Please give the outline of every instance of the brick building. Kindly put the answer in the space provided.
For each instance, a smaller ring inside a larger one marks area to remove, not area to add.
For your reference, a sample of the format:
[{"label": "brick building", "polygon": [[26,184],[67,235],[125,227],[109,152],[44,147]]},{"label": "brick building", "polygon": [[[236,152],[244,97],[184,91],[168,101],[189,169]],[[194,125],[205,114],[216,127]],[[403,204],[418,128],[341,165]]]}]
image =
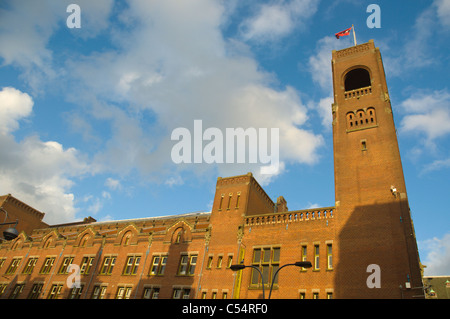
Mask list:
[{"label": "brick building", "polygon": [[[218,179],[212,212],[101,222],[88,218],[81,222],[61,225],[46,225],[39,219],[29,223],[33,229],[24,228],[16,239],[0,244],[0,298],[240,298],[261,298],[264,281],[267,298],[269,285],[273,284],[272,298],[424,298],[418,252],[410,213],[390,102],[381,56],[373,41],[338,51],[332,51],[334,102],[332,106],[335,179],[335,206],[290,212],[282,195],[274,203],[251,174]],[[272,284],[274,273],[282,266],[297,261],[311,261],[312,268],[285,267]],[[79,287],[73,286],[73,274],[69,269],[71,263],[80,266]],[[262,275],[253,267],[234,272],[229,266],[239,263],[258,268]],[[20,214],[20,225],[29,218]],[[18,200],[9,195],[8,205]]]}]

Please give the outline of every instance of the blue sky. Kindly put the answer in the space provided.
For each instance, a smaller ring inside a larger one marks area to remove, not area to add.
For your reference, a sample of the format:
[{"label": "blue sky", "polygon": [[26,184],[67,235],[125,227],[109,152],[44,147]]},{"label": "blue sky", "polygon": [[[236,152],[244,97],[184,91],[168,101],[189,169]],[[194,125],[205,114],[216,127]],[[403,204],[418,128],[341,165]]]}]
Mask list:
[{"label": "blue sky", "polygon": [[[100,1],[25,1],[19,0],[0,3],[0,194],[10,193],[46,214],[45,221],[51,224],[67,222],[91,216],[100,221],[168,215],[211,210],[217,177],[253,173],[273,200],[282,194],[291,210],[334,205],[334,181],[331,124],[331,50],[352,46],[352,37],[335,38],[333,34],[355,25],[358,44],[373,39],[382,52],[394,114],[410,204],[422,261],[428,275],[450,275],[450,219],[447,207],[450,185],[450,93],[449,80],[450,0],[416,1],[299,0],[247,1],[228,0]],[[171,131],[180,127],[192,130],[195,119],[200,119],[206,128],[279,128],[280,144],[280,169],[277,175],[259,175],[259,163],[175,164],[171,158]],[[76,3],[81,9],[81,28],[68,28],[66,6]],[[370,14],[366,9],[372,2],[380,7],[381,28],[369,28],[366,21]]]}]

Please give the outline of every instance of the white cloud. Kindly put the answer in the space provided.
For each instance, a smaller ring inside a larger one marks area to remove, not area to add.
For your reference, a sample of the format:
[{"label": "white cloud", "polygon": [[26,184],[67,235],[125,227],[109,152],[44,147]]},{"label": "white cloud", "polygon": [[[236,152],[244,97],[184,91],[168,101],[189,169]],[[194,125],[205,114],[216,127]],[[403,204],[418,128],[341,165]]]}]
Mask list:
[{"label": "white cloud", "polygon": [[[209,172],[225,175],[259,170],[259,165],[196,165],[175,167],[170,159],[171,148],[175,143],[169,139],[171,131],[178,127],[192,128],[194,119],[202,119],[205,128],[216,127],[225,132],[225,128],[280,128],[280,160],[311,164],[317,161],[317,149],[323,144],[322,137],[302,128],[308,121],[308,110],[299,98],[299,92],[290,87],[279,89],[271,88],[272,75],[264,73],[236,40],[230,41],[224,39],[220,29],[225,10],[218,1],[192,0],[187,6],[177,1],[133,1],[120,18],[125,22],[130,21],[130,28],[113,30],[115,43],[120,50],[94,54],[68,63],[68,71],[79,85],[72,87],[79,104],[92,105],[91,116],[111,122],[112,134],[94,158],[95,172],[106,171],[114,173],[127,174],[137,167],[143,176],[161,175],[163,182],[175,171],[192,170],[200,175]],[[143,126],[141,114],[154,113],[156,120]],[[122,108],[120,104],[131,105],[128,109]]]},{"label": "white cloud", "polygon": [[105,182],[105,186],[112,190],[117,190],[122,188],[120,181],[112,178],[107,178]]},{"label": "white cloud", "polygon": [[434,140],[450,134],[450,93],[445,90],[440,91],[426,92],[420,92],[415,94],[400,104],[402,108],[407,113],[403,118],[400,124],[400,132],[404,134],[416,134],[425,135],[424,144],[429,147],[434,147]]},{"label": "white cloud", "polygon": [[437,15],[438,15],[441,24],[446,27],[450,27],[450,0],[435,0],[433,4],[436,6]]},{"label": "white cloud", "polygon": [[318,84],[321,90],[329,96],[320,99],[318,102],[312,101],[308,102],[309,109],[314,110],[317,112],[321,119],[322,124],[327,130],[331,130],[332,117],[331,106],[334,101],[333,94],[333,83],[331,66],[332,54],[332,50],[339,50],[350,46],[352,41],[348,38],[342,38],[338,40],[334,37],[328,36],[321,39],[317,42],[315,53],[311,55],[308,61],[308,69],[314,82]]},{"label": "white cloud", "polygon": [[267,4],[260,5],[255,15],[244,21],[241,25],[241,30],[243,39],[248,40],[252,40],[260,42],[273,41],[288,35],[297,28],[303,26],[311,16],[313,16],[317,10],[318,2],[317,0],[292,0],[290,1],[278,1]]},{"label": "white cloud", "polygon": [[426,257],[421,257],[422,261],[422,264],[426,266],[424,273],[425,276],[433,276],[450,275],[450,233],[447,233],[441,238],[434,237],[420,242],[419,243],[420,250],[426,252]]},{"label": "white cloud", "polygon": [[[32,111],[33,101],[29,95],[13,88],[5,88],[0,93],[0,122],[6,129],[0,135],[0,148],[5,151],[0,152],[0,193],[4,194],[9,193],[36,208],[46,213],[44,221],[51,223],[65,222],[74,219],[76,211],[74,204],[74,195],[69,191],[74,183],[72,179],[82,175],[87,171],[87,165],[77,150],[73,148],[65,148],[59,143],[55,141],[42,141],[36,136],[25,137],[22,141],[16,142],[10,131],[18,129],[18,119],[28,116]],[[10,117],[5,123],[5,116]]]},{"label": "white cloud", "polygon": [[26,117],[30,115],[32,110],[33,105],[33,101],[29,95],[11,87],[4,87],[0,92],[0,133],[5,134],[10,133],[16,130],[19,126],[18,120]]}]

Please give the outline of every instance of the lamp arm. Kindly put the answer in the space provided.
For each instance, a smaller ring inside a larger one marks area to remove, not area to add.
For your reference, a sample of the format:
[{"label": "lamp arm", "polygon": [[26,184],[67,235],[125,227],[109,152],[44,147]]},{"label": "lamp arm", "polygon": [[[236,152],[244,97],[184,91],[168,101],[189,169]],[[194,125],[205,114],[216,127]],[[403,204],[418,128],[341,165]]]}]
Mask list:
[{"label": "lamp arm", "polygon": [[279,271],[285,267],[290,266],[296,266],[296,264],[294,263],[289,263],[291,264],[286,264],[279,268],[275,273],[272,279],[271,287],[270,288],[269,295],[268,299],[270,299],[273,287],[273,285],[275,281],[276,276],[277,276]]},{"label": "lamp arm", "polygon": [[265,299],[264,281],[262,273],[260,269],[258,269],[260,268],[252,265],[251,266],[247,266],[245,267],[250,267],[256,269],[259,273],[261,277],[262,285],[263,295],[263,299]]}]

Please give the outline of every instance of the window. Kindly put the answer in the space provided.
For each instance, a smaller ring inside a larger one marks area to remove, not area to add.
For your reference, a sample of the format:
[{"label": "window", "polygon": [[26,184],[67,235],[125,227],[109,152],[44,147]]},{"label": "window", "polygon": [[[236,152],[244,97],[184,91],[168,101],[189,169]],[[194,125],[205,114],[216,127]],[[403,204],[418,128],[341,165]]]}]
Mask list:
[{"label": "window", "polygon": [[18,297],[22,292],[25,285],[24,283],[19,283],[21,284],[16,284],[10,296],[9,295],[9,299],[17,299]]},{"label": "window", "polygon": [[51,287],[50,291],[47,297],[47,299],[58,299],[62,289],[63,285],[64,284],[53,284]]},{"label": "window", "polygon": [[263,279],[260,274],[256,269],[252,269],[251,282],[252,285],[261,285],[263,281],[265,285],[270,285],[274,279],[274,284],[277,284],[278,278],[272,279],[273,275],[277,271],[279,267],[280,255],[280,247],[267,247],[265,248],[260,248],[254,249],[252,265],[258,267],[261,271]]},{"label": "window", "polygon": [[179,266],[178,271],[178,275],[187,276],[193,276],[195,272],[195,270],[197,259],[197,255],[190,255],[192,256],[186,255],[182,255],[181,257]]},{"label": "window", "polygon": [[89,274],[89,272],[93,264],[95,257],[91,256],[85,256],[87,257],[83,257],[80,269],[80,274],[84,274],[85,275]]},{"label": "window", "polygon": [[145,289],[144,287],[143,299],[158,299],[160,288],[158,287],[146,287]]},{"label": "window", "polygon": [[327,292],[327,299],[333,299],[333,293],[331,292]]},{"label": "window", "polygon": [[132,255],[133,256],[128,256],[126,261],[125,266],[123,271],[123,275],[136,275],[138,266],[139,266],[140,261],[141,257]]},{"label": "window", "polygon": [[207,269],[211,269],[213,260],[213,256],[208,256],[207,265],[206,269],[207,267]]},{"label": "window", "polygon": [[125,233],[122,239],[122,245],[125,246],[129,245],[130,243],[130,242],[132,235],[131,231],[128,231],[127,233],[126,231],[126,235]]},{"label": "window", "polygon": [[229,255],[228,257],[227,264],[227,268],[230,268],[232,264],[233,260],[233,255]]},{"label": "window", "polygon": [[230,208],[231,203],[232,193],[229,193],[228,203],[227,206],[227,210],[231,209]]},{"label": "window", "polygon": [[115,256],[105,256],[100,272],[101,275],[109,275],[112,273],[115,263],[117,257]]},{"label": "window", "polygon": [[224,196],[224,194],[222,194],[220,199],[218,211],[219,210],[223,209],[222,208]]},{"label": "window", "polygon": [[[301,249],[301,261],[307,261],[307,246],[305,245],[303,245]],[[301,271],[305,271],[308,269],[302,267]]]},{"label": "window", "polygon": [[222,299],[227,299],[228,297],[228,292],[227,291],[223,291],[222,294]]},{"label": "window", "polygon": [[45,260],[43,265],[40,271],[41,274],[46,274],[50,273],[50,272],[55,260],[55,257],[47,257]]},{"label": "window", "polygon": [[158,256],[153,256],[152,265],[150,271],[150,275],[163,275],[165,270],[166,265],[168,256],[164,256],[156,255]]},{"label": "window", "polygon": [[91,298],[92,299],[104,299],[105,294],[106,292],[106,288],[108,287],[104,286],[97,285],[95,286],[94,287],[93,292]]},{"label": "window", "polygon": [[10,275],[15,273],[20,263],[22,258],[14,258],[12,261],[5,274]]},{"label": "window", "polygon": [[0,296],[1,296],[3,295],[5,291],[7,286],[8,286],[8,283],[4,284],[0,284]]},{"label": "window", "polygon": [[319,245],[314,245],[314,270],[318,270],[320,269],[319,260]]},{"label": "window", "polygon": [[218,256],[217,264],[217,268],[221,268],[222,266],[223,256]]},{"label": "window", "polygon": [[132,290],[132,287],[120,287],[119,285],[116,296],[115,300],[116,299],[130,299],[131,294]]},{"label": "window", "polygon": [[239,191],[237,194],[236,205],[236,207],[234,208],[238,209],[239,207],[240,197],[241,193]]},{"label": "window", "polygon": [[327,269],[333,269],[332,256],[332,244],[327,244]]},{"label": "window", "polygon": [[24,274],[31,274],[35,266],[38,259],[39,258],[33,257],[31,257],[29,258],[24,270],[23,271]]},{"label": "window", "polygon": [[80,247],[85,247],[89,238],[90,238],[89,234],[85,234],[82,238],[80,242]]},{"label": "window", "polygon": [[361,149],[362,151],[366,151],[367,149],[367,145],[366,140],[361,140]]},{"label": "window", "polygon": [[318,292],[314,292],[313,295],[313,299],[319,299],[319,293]]},{"label": "window", "polygon": [[175,299],[189,299],[190,293],[190,288],[174,288],[172,298]]},{"label": "window", "polygon": [[352,70],[346,74],[345,79],[345,91],[349,91],[357,89],[366,87],[371,86],[370,74],[369,73],[366,69],[358,68],[353,70]]},{"label": "window", "polygon": [[59,270],[59,274],[68,274],[68,269],[70,264],[72,264],[74,257],[65,257],[63,260],[63,261]]},{"label": "window", "polygon": [[32,288],[28,297],[28,299],[38,299],[42,290],[44,284],[42,283],[36,283],[34,284],[33,284]]},{"label": "window", "polygon": [[68,299],[80,299],[84,286],[84,285],[81,284],[79,288],[75,287],[71,288],[70,293],[69,291]]}]

